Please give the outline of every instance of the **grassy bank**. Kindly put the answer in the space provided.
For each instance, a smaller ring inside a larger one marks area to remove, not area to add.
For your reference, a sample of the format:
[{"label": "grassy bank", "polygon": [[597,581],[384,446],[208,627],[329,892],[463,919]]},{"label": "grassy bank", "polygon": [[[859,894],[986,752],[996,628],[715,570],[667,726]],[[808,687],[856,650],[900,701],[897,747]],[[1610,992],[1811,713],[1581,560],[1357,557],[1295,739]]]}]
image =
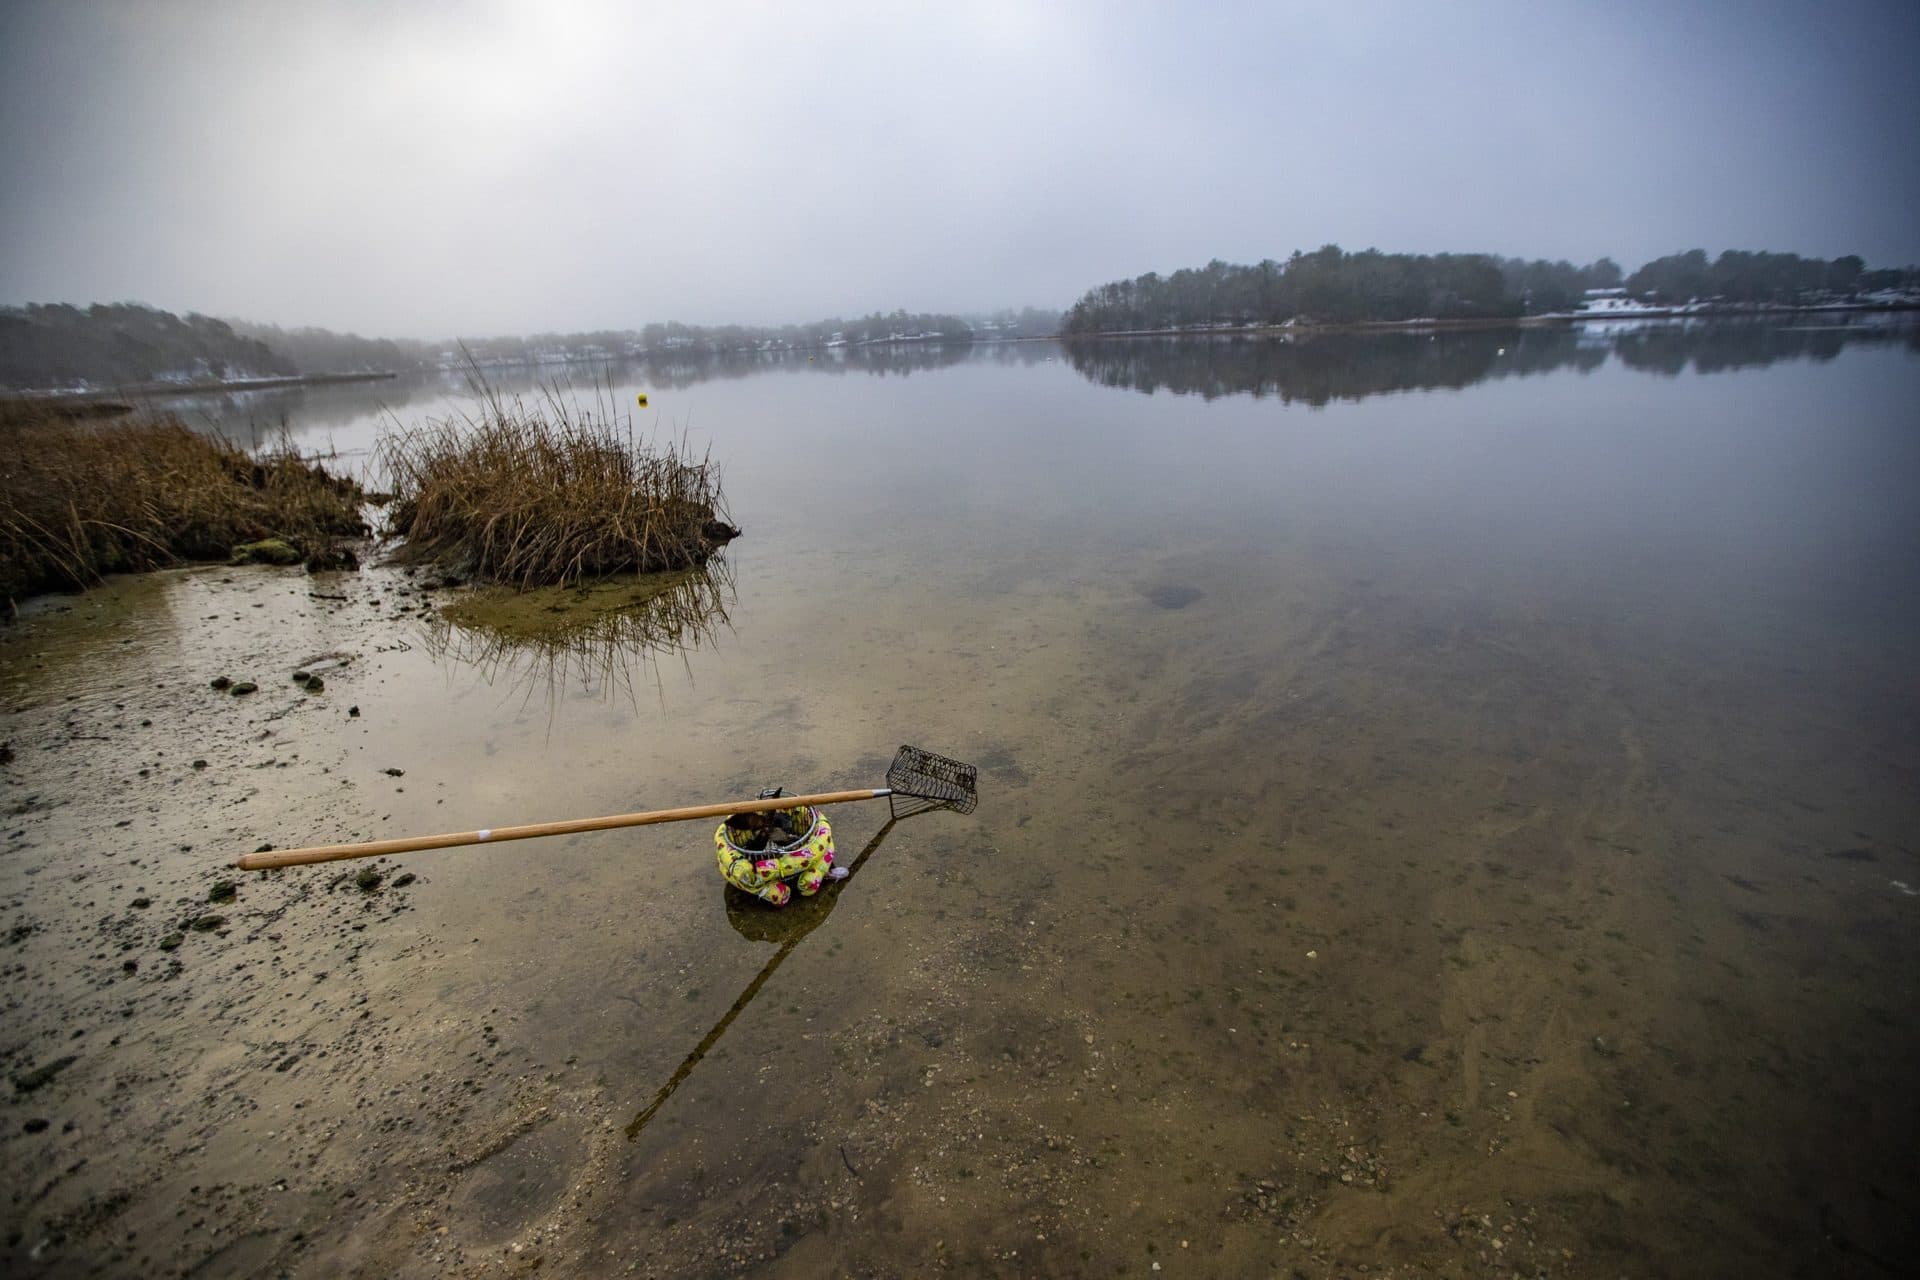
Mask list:
[{"label": "grassy bank", "polygon": [[279,538],[305,556],[327,552],[337,539],[364,535],[359,486],[300,459],[290,446],[257,458],[223,440],[194,431],[172,416],[155,416],[104,424],[83,422],[52,413],[15,413],[0,423],[0,596],[14,599],[43,591],[82,589],[110,573],[138,571],[194,560],[227,560],[238,545]]},{"label": "grassy bank", "polygon": [[717,465],[673,442],[658,447],[635,437],[630,424],[612,414],[604,402],[587,409],[549,392],[529,402],[485,392],[475,412],[392,433],[380,444],[380,466],[395,491],[388,534],[403,541],[396,556],[403,561],[430,562],[466,577],[524,588],[572,583],[625,572],[658,573],[698,567],[739,531],[726,521]]}]

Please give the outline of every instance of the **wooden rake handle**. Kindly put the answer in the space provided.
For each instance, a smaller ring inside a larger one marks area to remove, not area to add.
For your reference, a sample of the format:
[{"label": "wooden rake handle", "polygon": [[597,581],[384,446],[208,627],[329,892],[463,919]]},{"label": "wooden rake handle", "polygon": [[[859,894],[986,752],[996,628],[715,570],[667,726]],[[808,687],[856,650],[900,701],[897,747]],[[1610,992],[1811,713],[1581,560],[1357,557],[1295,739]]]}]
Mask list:
[{"label": "wooden rake handle", "polygon": [[441,848],[727,816],[740,813],[756,813],[867,800],[892,795],[889,788],[820,793],[650,811],[445,834],[252,853],[241,856],[231,864],[240,870],[257,870]]}]

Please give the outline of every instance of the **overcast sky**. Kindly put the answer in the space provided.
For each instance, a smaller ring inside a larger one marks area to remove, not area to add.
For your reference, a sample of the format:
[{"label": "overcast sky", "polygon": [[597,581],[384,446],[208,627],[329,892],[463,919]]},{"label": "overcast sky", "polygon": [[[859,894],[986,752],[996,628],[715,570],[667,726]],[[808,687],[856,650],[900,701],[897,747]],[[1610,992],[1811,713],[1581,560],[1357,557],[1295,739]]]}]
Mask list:
[{"label": "overcast sky", "polygon": [[1321,245],[1640,261],[1691,246],[1863,254],[1872,266],[1920,262],[1920,3],[1609,3],[1162,5],[1007,3],[398,3],[3,2],[0,6],[0,301],[136,300],[173,310],[418,337],[637,326],[651,320],[775,323],[880,309],[971,310],[1029,303],[1063,307],[1095,283],[1221,259],[1251,262]]}]

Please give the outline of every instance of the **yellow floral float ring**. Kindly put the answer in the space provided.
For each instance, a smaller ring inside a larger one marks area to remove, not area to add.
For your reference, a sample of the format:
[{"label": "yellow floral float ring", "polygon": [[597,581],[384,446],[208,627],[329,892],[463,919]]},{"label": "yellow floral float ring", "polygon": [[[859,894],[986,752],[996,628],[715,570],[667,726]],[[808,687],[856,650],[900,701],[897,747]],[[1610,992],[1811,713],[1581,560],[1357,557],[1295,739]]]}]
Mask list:
[{"label": "yellow floral float ring", "polygon": [[802,806],[786,810],[791,826],[804,833],[783,846],[773,846],[760,850],[749,850],[737,844],[727,823],[723,821],[715,831],[716,859],[720,873],[727,883],[778,907],[785,904],[796,886],[804,897],[816,894],[833,866],[835,853],[830,824],[818,809]]}]

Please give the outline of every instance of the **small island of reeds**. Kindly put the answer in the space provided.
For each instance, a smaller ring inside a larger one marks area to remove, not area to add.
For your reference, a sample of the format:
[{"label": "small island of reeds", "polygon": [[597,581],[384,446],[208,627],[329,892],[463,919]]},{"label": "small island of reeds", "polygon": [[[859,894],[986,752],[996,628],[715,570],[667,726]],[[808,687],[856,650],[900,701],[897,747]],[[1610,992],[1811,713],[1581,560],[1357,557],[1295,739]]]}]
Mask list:
[{"label": "small island of reeds", "polygon": [[726,518],[717,465],[706,454],[695,456],[684,440],[650,443],[601,402],[586,408],[549,390],[530,402],[483,390],[477,410],[390,433],[380,442],[379,466],[394,490],[387,534],[400,541],[394,557],[402,563],[430,563],[464,578],[518,587],[557,586],[629,572],[656,573],[697,568],[740,532]]}]

